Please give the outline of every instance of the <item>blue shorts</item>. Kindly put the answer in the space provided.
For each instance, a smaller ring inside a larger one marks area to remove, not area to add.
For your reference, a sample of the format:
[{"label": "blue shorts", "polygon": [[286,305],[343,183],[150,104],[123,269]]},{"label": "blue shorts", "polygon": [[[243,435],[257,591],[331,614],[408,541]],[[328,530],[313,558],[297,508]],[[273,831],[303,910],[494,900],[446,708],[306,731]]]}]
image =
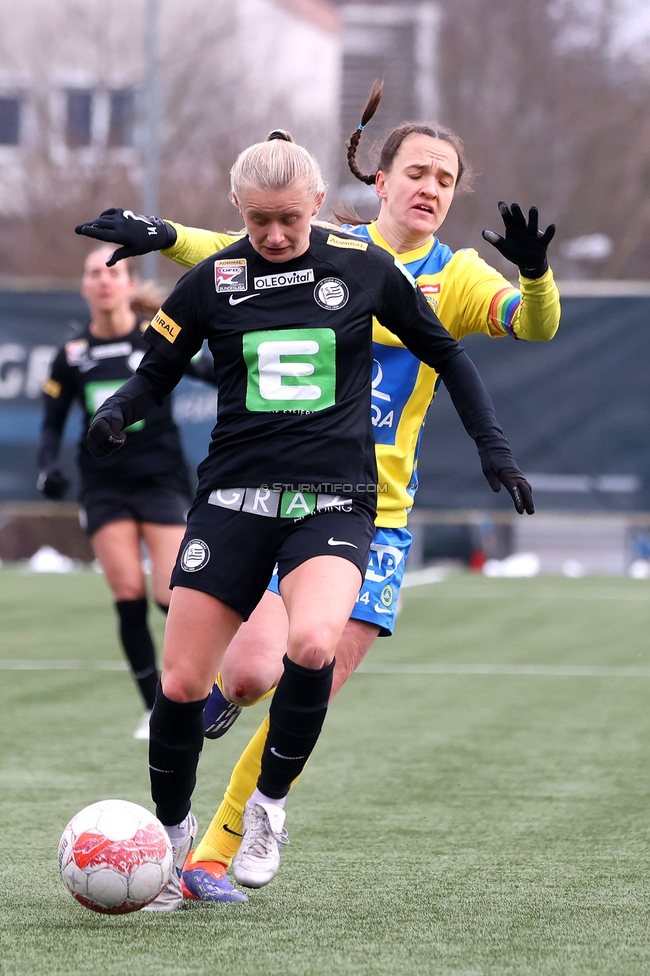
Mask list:
[{"label": "blue shorts", "polygon": [[[379,636],[391,636],[395,625],[398,597],[404,573],[406,561],[412,542],[412,535],[406,527],[398,528],[377,528],[370,549],[364,582],[351,615],[351,619],[362,620],[380,627]],[[279,594],[277,571],[269,584],[268,589]]]}]

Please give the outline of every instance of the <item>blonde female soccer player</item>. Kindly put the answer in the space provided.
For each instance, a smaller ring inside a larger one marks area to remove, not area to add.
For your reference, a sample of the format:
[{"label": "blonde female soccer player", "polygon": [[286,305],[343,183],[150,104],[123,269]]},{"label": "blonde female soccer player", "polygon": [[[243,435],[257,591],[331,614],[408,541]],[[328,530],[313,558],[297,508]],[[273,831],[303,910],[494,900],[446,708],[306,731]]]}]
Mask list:
[{"label": "blonde female soccer player", "polygon": [[[559,297],[545,255],[553,230],[538,233],[534,208],[527,223],[518,207],[499,206],[506,225],[505,238],[487,231],[485,237],[520,266],[520,288],[515,288],[472,250],[453,252],[434,236],[444,220],[456,192],[461,189],[468,175],[462,143],[450,130],[422,123],[407,123],[392,131],[383,146],[378,173],[366,177],[356,168],[355,156],[362,129],[376,111],[382,93],[375,89],[364,111],[361,125],[351,138],[348,158],[354,175],[375,186],[381,203],[377,221],[344,229],[354,235],[347,246],[354,247],[356,238],[378,244],[405,264],[451,334],[458,338],[477,331],[491,336],[544,341],[553,338],[559,324]],[[376,527],[365,580],[337,650],[332,697],[352,673],[378,635],[392,633],[396,603],[410,541],[406,521],[417,486],[416,464],[419,434],[437,384],[437,372],[417,362],[395,337],[375,321],[373,334],[375,366],[371,407],[380,479],[389,489],[379,494]],[[223,661],[219,681],[227,699],[216,684],[206,711],[207,736],[222,734],[242,708],[265,696],[276,682],[286,637],[286,614],[273,584],[256,610],[234,640]],[[186,872],[186,885],[191,893],[206,900],[227,900],[230,896],[224,870],[239,846],[243,808],[257,777],[266,727],[264,722],[235,769],[222,804]],[[148,218],[168,256],[186,267],[232,242],[232,237]],[[122,244],[129,254],[151,246],[152,234],[116,209],[83,227],[83,232]]]},{"label": "blonde female soccer player", "polygon": [[246,804],[242,842],[234,864],[235,878],[255,888],[272,880],[279,867],[279,846],[285,839],[283,802],[317,742],[331,692],[335,651],[359,593],[375,528],[377,471],[370,413],[372,382],[372,324],[374,314],[419,358],[441,373],[467,431],[475,439],[488,478],[507,485],[519,509],[533,512],[531,489],[514,462],[487,395],[470,360],[441,325],[408,272],[385,251],[368,242],[341,238],[309,223],[322,204],[324,187],[317,163],[304,148],[276,138],[241,152],[231,172],[232,198],[244,220],[248,235],[184,275],[144,334],[151,347],[134,376],[99,408],[87,434],[87,446],[95,458],[109,457],[127,441],[124,429],[148,416],[164,400],[206,338],[214,358],[220,408],[208,455],[199,468],[199,485],[171,582],[173,590],[165,636],[163,669],[150,724],[149,771],[157,815],[167,828],[174,851],[174,876],[152,910],[174,910],[181,902],[180,874],[197,827],[190,806],[203,739],[203,710],[227,647],[265,593],[276,565],[288,626],[282,672],[272,701],[257,786]]}]

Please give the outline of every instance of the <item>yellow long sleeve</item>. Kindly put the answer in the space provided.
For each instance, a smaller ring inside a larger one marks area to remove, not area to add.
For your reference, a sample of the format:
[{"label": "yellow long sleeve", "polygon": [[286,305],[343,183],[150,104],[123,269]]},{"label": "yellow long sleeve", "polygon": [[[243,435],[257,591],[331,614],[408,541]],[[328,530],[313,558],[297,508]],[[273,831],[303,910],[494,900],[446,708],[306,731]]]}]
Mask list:
[{"label": "yellow long sleeve", "polygon": [[543,276],[537,279],[528,279],[520,276],[521,303],[513,319],[512,328],[517,338],[532,341],[547,341],[553,338],[559,326],[561,311],[560,296],[550,267]]},{"label": "yellow long sleeve", "polygon": [[161,251],[164,256],[185,268],[191,268],[212,255],[240,239],[244,235],[236,235],[214,232],[203,229],[188,227],[173,221],[166,220],[176,231],[177,239],[174,245]]}]

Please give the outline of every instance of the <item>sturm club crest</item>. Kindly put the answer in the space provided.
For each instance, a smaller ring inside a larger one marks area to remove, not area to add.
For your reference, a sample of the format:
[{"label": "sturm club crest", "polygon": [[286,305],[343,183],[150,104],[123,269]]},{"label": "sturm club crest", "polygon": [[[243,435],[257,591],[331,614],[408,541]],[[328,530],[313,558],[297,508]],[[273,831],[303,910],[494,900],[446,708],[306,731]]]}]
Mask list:
[{"label": "sturm club crest", "polygon": [[347,304],[349,297],[349,292],[345,283],[337,278],[326,278],[317,284],[314,290],[314,299],[321,308],[328,310],[339,310]]},{"label": "sturm club crest", "polygon": [[210,550],[206,543],[199,539],[193,539],[186,544],[181,557],[181,567],[186,572],[196,572],[204,568],[210,560]]},{"label": "sturm club crest", "polygon": [[230,260],[215,260],[214,264],[215,282],[215,289],[217,293],[224,293],[245,292],[247,289],[247,259],[232,259]]}]

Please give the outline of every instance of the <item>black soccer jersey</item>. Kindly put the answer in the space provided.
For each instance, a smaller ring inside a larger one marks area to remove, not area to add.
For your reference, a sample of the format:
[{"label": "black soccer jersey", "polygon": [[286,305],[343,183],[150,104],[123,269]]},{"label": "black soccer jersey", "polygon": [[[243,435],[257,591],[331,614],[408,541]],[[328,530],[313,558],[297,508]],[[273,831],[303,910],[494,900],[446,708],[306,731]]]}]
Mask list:
[{"label": "black soccer jersey", "polygon": [[123,450],[107,459],[99,461],[92,457],[83,444],[90,420],[101,404],[134,374],[145,352],[149,347],[143,336],[141,325],[146,328],[146,323],[138,323],[132,332],[117,339],[97,339],[87,328],[77,337],[67,342],[59,351],[52,364],[50,376],[44,387],[45,414],[39,459],[41,469],[46,469],[55,462],[61,437],[69,410],[75,399],[82,406],[85,421],[78,447],[78,461],[84,485],[96,482],[135,480],[145,477],[184,471],[185,464],[178,430],[172,418],[170,403],[168,399],[145,419],[139,421],[129,429],[128,442]]},{"label": "black soccer jersey", "polygon": [[376,467],[370,408],[373,314],[417,356],[440,372],[468,431],[498,467],[515,466],[491,404],[469,359],[442,326],[410,275],[386,252],[367,242],[341,237],[322,228],[312,228],[309,250],[299,257],[281,264],[265,261],[245,238],[195,267],[181,279],[144,335],[156,351],[146,355],[136,377],[102,409],[102,416],[118,405],[127,423],[146,413],[147,396],[158,403],[178,379],[183,367],[207,338],[214,360],[219,397],[218,420],[212,434],[209,454],[199,468],[199,494],[214,488],[272,486],[327,492],[360,492],[376,485]]}]

